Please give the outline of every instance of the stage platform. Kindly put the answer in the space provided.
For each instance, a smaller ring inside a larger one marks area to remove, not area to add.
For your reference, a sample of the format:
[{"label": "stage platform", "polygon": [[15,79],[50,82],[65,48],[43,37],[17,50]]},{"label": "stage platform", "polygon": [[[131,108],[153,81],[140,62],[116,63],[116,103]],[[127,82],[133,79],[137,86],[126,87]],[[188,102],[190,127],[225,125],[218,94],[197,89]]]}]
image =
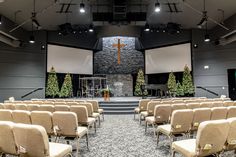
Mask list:
[{"label": "stage platform", "polygon": [[104,113],[107,114],[133,114],[136,107],[138,107],[139,101],[143,97],[112,97],[111,96],[110,101],[103,101],[105,100],[101,97],[99,98],[79,98],[77,99],[85,100],[89,100],[93,99],[94,100],[98,100],[100,107],[104,109]]}]

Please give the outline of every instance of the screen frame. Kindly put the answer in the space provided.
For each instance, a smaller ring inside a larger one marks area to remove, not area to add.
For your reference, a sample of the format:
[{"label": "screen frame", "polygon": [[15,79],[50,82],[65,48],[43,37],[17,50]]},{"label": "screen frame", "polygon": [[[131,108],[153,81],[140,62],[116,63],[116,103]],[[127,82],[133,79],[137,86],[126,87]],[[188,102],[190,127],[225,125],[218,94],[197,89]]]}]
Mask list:
[{"label": "screen frame", "polygon": [[[191,69],[192,75],[194,74],[193,71],[194,71],[193,68],[193,48],[192,41],[190,40],[188,41],[180,42],[169,44],[157,46],[148,48],[144,50],[144,73],[145,75],[149,75],[149,74],[146,73],[146,50],[149,50],[154,49],[167,47],[180,45],[189,43],[190,45],[190,54],[191,60],[190,58],[191,64]],[[161,73],[150,73],[151,76],[153,74],[163,74]]]}]

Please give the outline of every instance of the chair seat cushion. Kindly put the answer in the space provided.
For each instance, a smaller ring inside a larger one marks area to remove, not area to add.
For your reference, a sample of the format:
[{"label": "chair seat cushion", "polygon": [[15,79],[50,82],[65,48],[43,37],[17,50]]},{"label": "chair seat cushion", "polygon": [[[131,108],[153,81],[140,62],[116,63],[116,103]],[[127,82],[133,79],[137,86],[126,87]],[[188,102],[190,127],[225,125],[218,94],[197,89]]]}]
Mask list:
[{"label": "chair seat cushion", "polygon": [[95,122],[97,120],[94,118],[88,117],[87,124],[89,124],[89,125]]},{"label": "chair seat cushion", "polygon": [[184,156],[191,157],[195,157],[196,153],[196,139],[186,139],[188,140],[184,140],[173,142],[172,145],[172,149],[177,152],[183,154]]},{"label": "chair seat cushion", "polygon": [[168,137],[171,133],[171,125],[169,124],[165,124],[167,125],[161,125],[157,127],[157,131],[162,133],[163,134],[167,135]]},{"label": "chair seat cushion", "polygon": [[49,153],[50,155],[48,156],[53,157],[59,157],[66,156],[68,154],[72,153],[72,146],[70,145],[62,144],[58,143],[54,143],[50,142],[49,145]]},{"label": "chair seat cushion", "polygon": [[79,126],[77,129],[77,135],[80,137],[82,137],[88,133],[88,131],[87,127],[83,127]]},{"label": "chair seat cushion", "polygon": [[95,111],[92,115],[92,117],[96,118],[100,116],[100,113],[95,113]]},{"label": "chair seat cushion", "polygon": [[140,111],[139,107],[138,107],[134,109],[135,113],[139,113]]},{"label": "chair seat cushion", "polygon": [[141,114],[141,116],[146,117],[148,116],[148,112],[147,111],[143,111],[139,114]]},{"label": "chair seat cushion", "polygon": [[149,116],[145,118],[146,122],[150,124],[156,123],[155,122],[155,120],[154,116]]},{"label": "chair seat cushion", "polygon": [[99,107],[98,111],[100,114],[103,113],[104,110],[100,108]]}]

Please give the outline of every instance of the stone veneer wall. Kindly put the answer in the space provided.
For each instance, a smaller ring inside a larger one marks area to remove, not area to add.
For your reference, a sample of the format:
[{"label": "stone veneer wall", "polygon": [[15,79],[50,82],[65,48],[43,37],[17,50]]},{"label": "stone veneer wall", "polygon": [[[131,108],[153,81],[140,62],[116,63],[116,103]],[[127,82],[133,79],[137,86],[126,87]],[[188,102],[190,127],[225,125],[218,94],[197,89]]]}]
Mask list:
[{"label": "stone veneer wall", "polygon": [[107,79],[107,85],[109,85],[109,88],[113,91],[111,92],[115,95],[113,96],[133,96],[133,78],[131,74],[112,74],[110,75],[106,75]]},{"label": "stone veneer wall", "polygon": [[[137,73],[140,68],[144,70],[144,56],[142,52],[135,50],[135,38],[131,37],[109,37],[107,38],[103,38],[103,50],[94,53],[94,74],[132,74]],[[120,66],[117,62],[117,48],[112,46],[113,44],[117,44],[118,38],[121,40],[121,44],[125,44],[125,47],[121,49],[121,63]]]}]

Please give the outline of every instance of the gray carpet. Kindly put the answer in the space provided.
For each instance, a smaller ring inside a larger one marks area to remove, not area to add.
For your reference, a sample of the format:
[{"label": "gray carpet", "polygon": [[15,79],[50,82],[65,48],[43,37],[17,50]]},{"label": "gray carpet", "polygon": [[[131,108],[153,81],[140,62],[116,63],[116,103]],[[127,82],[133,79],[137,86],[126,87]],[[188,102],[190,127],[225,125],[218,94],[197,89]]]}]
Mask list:
[{"label": "gray carpet", "polygon": [[[140,126],[138,121],[133,119],[133,115],[106,115],[105,120],[98,129],[95,135],[92,130],[90,134],[90,152],[86,148],[86,144],[85,139],[82,139],[80,143],[80,156],[85,157],[166,157],[170,156],[169,151],[169,140],[164,136],[159,137],[161,140],[158,147],[156,145],[156,137],[155,139],[152,130],[151,126],[145,135],[144,130],[144,125]],[[223,157],[231,157],[235,154],[231,152],[226,152],[228,153],[224,153]],[[180,155],[178,154],[175,156],[180,157]]]}]

